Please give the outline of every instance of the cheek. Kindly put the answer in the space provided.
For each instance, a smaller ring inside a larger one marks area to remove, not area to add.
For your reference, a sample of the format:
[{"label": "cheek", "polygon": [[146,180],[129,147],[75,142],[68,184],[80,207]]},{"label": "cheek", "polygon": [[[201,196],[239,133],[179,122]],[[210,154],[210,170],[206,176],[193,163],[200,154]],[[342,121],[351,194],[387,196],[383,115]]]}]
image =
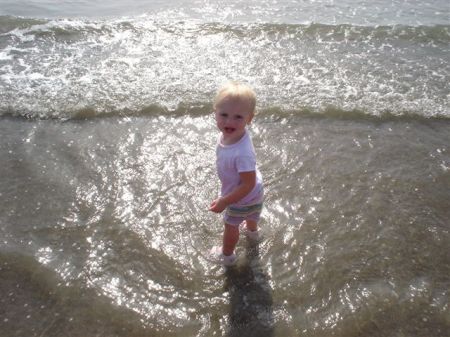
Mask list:
[{"label": "cheek", "polygon": [[220,128],[224,126],[225,124],[223,119],[217,119],[216,122],[217,127]]},{"label": "cheek", "polygon": [[246,122],[249,122],[245,119],[241,119],[243,120],[239,120],[237,124],[240,126],[241,126],[245,127],[248,123]]}]

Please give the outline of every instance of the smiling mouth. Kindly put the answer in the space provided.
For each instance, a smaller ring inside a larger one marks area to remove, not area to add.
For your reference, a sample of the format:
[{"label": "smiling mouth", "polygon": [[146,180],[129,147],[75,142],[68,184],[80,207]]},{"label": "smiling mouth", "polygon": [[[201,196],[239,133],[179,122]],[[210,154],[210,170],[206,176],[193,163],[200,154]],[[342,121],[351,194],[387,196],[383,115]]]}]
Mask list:
[{"label": "smiling mouth", "polygon": [[235,128],[225,127],[224,129],[225,133],[233,133],[235,130]]}]

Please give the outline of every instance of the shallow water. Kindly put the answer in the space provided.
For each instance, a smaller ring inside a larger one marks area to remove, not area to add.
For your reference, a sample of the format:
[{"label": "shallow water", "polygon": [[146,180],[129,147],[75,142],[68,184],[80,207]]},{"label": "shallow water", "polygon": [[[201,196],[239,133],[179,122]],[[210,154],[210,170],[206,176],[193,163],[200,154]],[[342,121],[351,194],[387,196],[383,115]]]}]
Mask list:
[{"label": "shallow water", "polygon": [[216,132],[210,115],[169,117],[118,117],[66,122],[32,121],[4,118],[0,126],[4,141],[0,147],[3,160],[1,190],[2,256],[2,305],[7,308],[1,330],[22,335],[40,335],[44,330],[50,336],[69,331],[75,335],[144,335],[179,336],[248,335],[287,336],[365,335],[446,336],[449,325],[448,291],[450,264],[448,252],[450,183],[449,163],[450,125],[446,120],[382,120],[260,115],[252,129],[259,162],[266,181],[267,197],[263,223],[264,239],[256,248],[241,240],[238,247],[240,258],[238,267],[227,272],[206,262],[205,253],[212,243],[220,241],[221,224],[218,217],[206,211],[208,203],[217,193],[213,147]]},{"label": "shallow water", "polygon": [[[450,330],[450,254],[450,117],[450,10],[446,2],[386,1],[359,2],[305,1],[232,1],[108,2],[93,5],[84,1],[0,1],[0,336],[274,336],[369,336],[447,337]],[[206,251],[221,240],[221,217],[206,210],[218,192],[214,148],[217,132],[210,110],[215,89],[229,78],[250,83],[257,91],[259,113],[250,127],[267,194],[261,227],[265,237],[257,246],[242,237],[237,247],[238,267],[225,270],[206,261]]]}]

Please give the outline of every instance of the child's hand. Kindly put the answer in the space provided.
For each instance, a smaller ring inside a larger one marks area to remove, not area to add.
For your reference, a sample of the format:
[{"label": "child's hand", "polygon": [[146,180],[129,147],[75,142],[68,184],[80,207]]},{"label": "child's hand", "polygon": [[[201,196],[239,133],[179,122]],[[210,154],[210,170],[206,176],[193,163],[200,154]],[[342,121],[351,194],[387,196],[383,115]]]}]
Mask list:
[{"label": "child's hand", "polygon": [[219,199],[214,200],[211,204],[209,208],[210,211],[217,213],[221,213],[227,206],[225,202],[224,202],[222,198],[217,198]]}]

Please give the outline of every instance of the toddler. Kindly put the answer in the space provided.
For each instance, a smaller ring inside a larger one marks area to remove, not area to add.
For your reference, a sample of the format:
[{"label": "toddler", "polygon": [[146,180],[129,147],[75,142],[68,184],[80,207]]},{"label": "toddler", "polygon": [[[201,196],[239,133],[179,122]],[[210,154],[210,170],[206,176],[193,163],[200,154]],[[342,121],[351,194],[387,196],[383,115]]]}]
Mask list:
[{"label": "toddler", "polygon": [[216,213],[224,212],[224,230],[222,247],[214,247],[210,253],[221,263],[227,266],[233,265],[237,259],[234,250],[239,238],[239,225],[245,221],[246,225],[246,234],[251,239],[258,239],[258,233],[257,225],[262,208],[263,194],[262,176],[257,168],[255,151],[249,133],[245,127],[251,123],[255,113],[256,98],[253,90],[246,85],[235,82],[230,82],[219,90],[214,102],[214,112],[217,126],[220,131],[216,149],[217,158],[216,162],[218,175],[221,182],[221,196],[211,203],[209,210]]}]

